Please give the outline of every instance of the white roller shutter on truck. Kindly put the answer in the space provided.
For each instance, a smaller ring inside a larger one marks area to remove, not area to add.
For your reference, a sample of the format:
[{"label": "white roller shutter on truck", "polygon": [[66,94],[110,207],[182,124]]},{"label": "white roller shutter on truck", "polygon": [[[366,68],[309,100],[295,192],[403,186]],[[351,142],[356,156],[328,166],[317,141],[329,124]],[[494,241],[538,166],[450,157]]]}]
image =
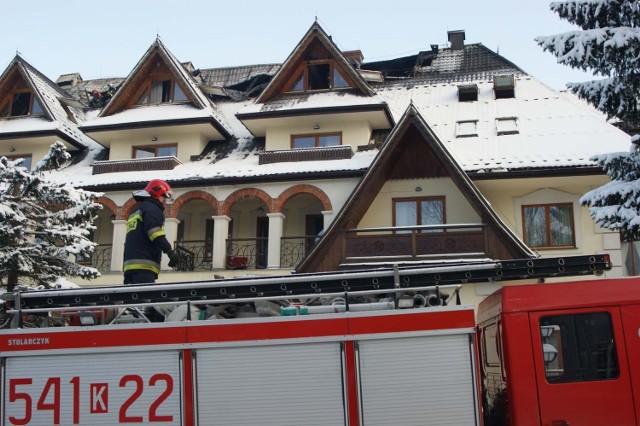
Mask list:
[{"label": "white roller shutter on truck", "polygon": [[90,426],[128,424],[181,425],[181,383],[179,353],[175,351],[155,351],[151,352],[97,353],[78,355],[63,355],[16,357],[6,359],[4,383],[5,425],[21,424],[34,425],[68,425],[77,424]]},{"label": "white roller shutter on truck", "polygon": [[344,412],[341,352],[339,343],[311,343],[305,344],[211,349],[197,349],[197,399],[199,425],[244,426],[248,425],[275,426],[308,426],[325,425],[329,426],[344,425]]},{"label": "white roller shutter on truck", "polygon": [[375,425],[385,426],[394,425],[478,425],[477,412],[474,393],[473,367],[471,357],[471,348],[468,334],[457,334],[377,340],[359,341],[359,352],[361,395],[363,424],[368,426]]}]

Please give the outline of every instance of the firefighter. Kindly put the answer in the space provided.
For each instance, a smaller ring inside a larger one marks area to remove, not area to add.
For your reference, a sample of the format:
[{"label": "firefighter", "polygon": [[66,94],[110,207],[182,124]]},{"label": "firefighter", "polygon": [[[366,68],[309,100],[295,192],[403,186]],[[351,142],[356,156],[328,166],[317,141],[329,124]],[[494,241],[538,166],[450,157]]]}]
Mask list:
[{"label": "firefighter", "polygon": [[138,203],[136,210],[128,217],[124,254],[124,284],[154,283],[160,271],[160,266],[162,251],[169,256],[169,266],[173,268],[178,266],[180,256],[173,250],[164,233],[164,213],[165,203],[169,204],[173,201],[171,187],[164,180],[154,179],[149,182],[143,191],[132,194]]}]

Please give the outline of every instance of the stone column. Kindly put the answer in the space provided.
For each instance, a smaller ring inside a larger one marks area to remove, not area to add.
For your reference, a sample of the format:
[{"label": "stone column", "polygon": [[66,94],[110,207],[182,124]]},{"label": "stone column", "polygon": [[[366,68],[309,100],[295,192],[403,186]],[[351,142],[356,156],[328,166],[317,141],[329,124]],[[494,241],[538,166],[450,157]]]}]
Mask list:
[{"label": "stone column", "polygon": [[214,220],[213,245],[212,250],[212,269],[226,269],[226,243],[229,233],[229,225],[231,218],[222,214],[221,216],[211,216]]},{"label": "stone column", "polygon": [[[175,248],[175,242],[177,238],[178,225],[180,222],[180,220],[176,218],[166,218],[164,225],[164,230],[166,237],[172,248]],[[171,270],[168,265],[169,260],[167,256],[163,254],[161,262],[161,270]]]},{"label": "stone column", "polygon": [[124,246],[126,234],[126,230],[127,220],[116,220],[112,220],[113,228],[111,263],[111,272],[123,271],[124,250]]},{"label": "stone column", "polygon": [[284,214],[280,213],[266,213],[269,220],[268,250],[267,265],[267,269],[280,269],[281,246],[284,229]]}]

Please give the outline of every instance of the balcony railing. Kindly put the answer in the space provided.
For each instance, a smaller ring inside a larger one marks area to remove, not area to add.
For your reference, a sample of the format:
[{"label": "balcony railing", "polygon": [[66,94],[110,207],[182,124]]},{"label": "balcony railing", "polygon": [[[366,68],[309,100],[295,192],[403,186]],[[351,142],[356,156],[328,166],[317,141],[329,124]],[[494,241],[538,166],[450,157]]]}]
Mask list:
[{"label": "balcony railing", "polygon": [[429,225],[354,229],[343,231],[343,258],[345,262],[351,262],[397,260],[423,260],[431,258],[472,257],[486,257],[486,234],[483,224],[458,224],[454,225]]},{"label": "balcony railing", "polygon": [[89,257],[82,258],[78,258],[77,263],[95,268],[101,272],[108,272],[111,270],[112,244],[98,244],[95,249],[94,253]]},{"label": "balcony railing", "polygon": [[227,239],[226,262],[227,269],[264,269],[267,267],[268,241],[268,237],[261,237],[257,238],[247,238]]},{"label": "balcony railing", "polygon": [[299,264],[308,254],[315,244],[317,236],[302,236],[300,237],[283,237],[281,240],[281,245],[280,268],[292,268]]},{"label": "balcony railing", "polygon": [[212,244],[210,241],[200,240],[184,240],[176,243],[176,249],[181,251],[182,256],[185,260],[185,266],[187,270],[196,271],[208,271],[212,269]]}]

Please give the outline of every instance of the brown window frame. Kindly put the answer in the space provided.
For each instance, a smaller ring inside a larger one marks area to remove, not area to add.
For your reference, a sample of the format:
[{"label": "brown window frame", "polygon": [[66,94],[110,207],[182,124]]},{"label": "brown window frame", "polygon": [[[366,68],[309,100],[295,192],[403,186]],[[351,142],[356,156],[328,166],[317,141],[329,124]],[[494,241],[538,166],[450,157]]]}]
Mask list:
[{"label": "brown window frame", "polygon": [[[341,90],[353,88],[353,83],[341,72],[342,68],[338,66],[336,61],[331,59],[322,59],[320,60],[313,60],[305,61],[299,65],[284,86],[283,93],[296,93],[313,92],[326,91]],[[309,66],[323,65],[321,64],[329,64],[329,87],[321,89],[309,89]],[[347,85],[343,87],[335,87],[334,78],[334,70],[336,70],[343,78]],[[299,78],[302,73],[303,79],[303,90],[293,90],[292,87]]]},{"label": "brown window frame", "polygon": [[[33,111],[34,100],[36,100],[35,94],[32,90],[26,89],[9,90],[5,97],[6,102],[0,104],[0,112],[5,106],[8,109],[7,114],[8,115],[0,116],[0,119],[6,119],[22,117],[31,117],[29,116],[39,117],[44,116],[44,109],[43,105],[39,101],[42,112],[34,114]],[[13,109],[13,100],[15,95],[26,93],[30,94],[28,113],[24,115],[12,115],[11,113]]]},{"label": "brown window frame", "polygon": [[29,158],[30,162],[28,169],[30,172],[33,165],[33,163],[32,154],[13,154],[11,155],[4,155],[8,160],[13,161],[17,160],[18,159],[25,159]]},{"label": "brown window frame", "polygon": [[[529,204],[521,206],[522,224],[522,234],[525,244],[532,248],[543,250],[551,250],[572,249],[576,248],[576,236],[575,221],[573,203],[569,202],[562,203],[549,203]],[[570,245],[558,245],[536,246],[530,245],[527,239],[527,232],[525,210],[527,208],[538,208],[543,207],[545,210],[545,223],[546,221],[545,230],[547,243],[551,243],[551,232],[550,209],[552,207],[558,207],[560,206],[568,206],[570,210],[571,243]]]},{"label": "brown window frame", "polygon": [[136,151],[139,150],[146,148],[153,148],[154,150],[154,156],[152,157],[147,157],[150,158],[157,158],[158,156],[158,149],[160,148],[175,147],[176,151],[175,157],[176,156],[177,158],[178,144],[176,143],[172,143],[170,144],[160,144],[142,145],[134,146],[132,147],[132,151],[131,158],[134,159],[142,159],[140,158],[136,158]]},{"label": "brown window frame", "polygon": [[[135,95],[132,99],[131,107],[142,107],[154,105],[171,104],[177,104],[188,103],[189,101],[185,91],[181,86],[180,88],[186,99],[175,101],[175,87],[179,84],[176,79],[171,76],[154,76],[145,80],[143,84],[141,84]],[[151,90],[152,84],[157,81],[160,82],[170,81],[170,88],[169,101],[151,102]],[[147,96],[147,103],[139,103],[140,97],[146,92]]]},{"label": "brown window frame", "polygon": [[[392,215],[393,227],[399,226],[396,221],[396,203],[401,202],[405,202],[414,201],[416,204],[416,212],[417,222],[421,222],[422,217],[421,212],[421,201],[440,201],[442,204],[443,221],[442,223],[443,225],[447,223],[446,200],[446,196],[442,195],[443,196],[435,196],[413,197],[392,198]],[[414,226],[421,226],[421,223],[418,223]],[[444,229],[440,232],[446,232]]]},{"label": "brown window frame", "polygon": [[342,146],[342,132],[326,132],[322,133],[300,134],[292,134],[290,137],[290,145],[291,149],[313,149],[311,148],[296,148],[294,143],[296,138],[309,138],[314,137],[314,148],[325,148],[319,146],[319,138],[323,136],[338,136],[340,139],[340,143],[336,145],[330,145],[333,146]]}]

